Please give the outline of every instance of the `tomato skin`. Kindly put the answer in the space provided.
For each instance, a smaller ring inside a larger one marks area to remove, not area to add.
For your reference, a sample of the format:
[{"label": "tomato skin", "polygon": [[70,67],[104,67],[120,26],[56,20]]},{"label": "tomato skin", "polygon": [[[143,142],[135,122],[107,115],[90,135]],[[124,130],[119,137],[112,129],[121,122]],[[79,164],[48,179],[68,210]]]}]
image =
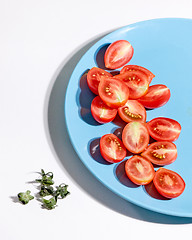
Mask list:
[{"label": "tomato skin", "polygon": [[153,119],[147,123],[147,126],[150,136],[154,139],[158,141],[170,141],[172,142],[177,140],[180,134],[181,130],[181,125],[175,120],[168,118],[163,117],[159,117]]},{"label": "tomato skin", "polygon": [[151,162],[140,156],[139,155],[135,155],[126,161],[125,166],[125,170],[126,174],[131,181],[138,185],[145,185],[149,183],[153,180],[155,173],[155,171]]},{"label": "tomato skin", "polygon": [[105,134],[107,135],[103,135],[100,140],[100,151],[103,158],[107,161],[111,163],[116,163],[122,161],[126,156],[126,149],[123,144],[122,142],[116,135],[112,134]]},{"label": "tomato skin", "polygon": [[100,76],[112,77],[112,74],[100,68],[94,67],[90,69],[87,74],[87,83],[89,88],[94,94],[98,95],[98,87],[100,80]]},{"label": "tomato skin", "polygon": [[117,108],[123,106],[127,101],[129,97],[129,89],[126,84],[122,81],[114,78],[112,77],[102,77],[99,84],[98,89],[99,95],[100,97],[106,105],[112,108]]},{"label": "tomato skin", "polygon": [[169,100],[171,95],[170,90],[167,86],[160,84],[155,85],[149,86],[148,93],[137,100],[145,107],[149,109],[159,108],[160,107],[166,104]]},{"label": "tomato skin", "polygon": [[122,140],[125,147],[131,152],[137,154],[142,152],[145,150],[149,143],[149,134],[146,125],[146,123],[138,122],[129,122],[124,128],[122,132]]},{"label": "tomato skin", "polygon": [[162,141],[160,142],[154,142],[149,145],[145,151],[141,153],[141,155],[153,163],[153,164],[161,166],[167,165],[172,163],[176,160],[177,156],[177,149],[175,144],[171,142]]},{"label": "tomato skin", "polygon": [[117,109],[113,109],[109,107],[103,102],[99,96],[97,96],[92,100],[91,107],[91,112],[94,119],[101,124],[107,123],[112,121],[115,117],[117,113]]},{"label": "tomato skin", "polygon": [[156,172],[153,181],[156,188],[159,193],[163,196],[167,198],[175,198],[181,195],[183,192],[185,188],[185,182],[181,176],[177,173],[171,170],[160,167]]},{"label": "tomato skin", "polygon": [[128,41],[124,40],[119,40],[110,44],[105,53],[104,58],[105,67],[111,69],[117,69],[123,66],[129,62],[133,56],[134,50],[132,46]]},{"label": "tomato skin", "polygon": [[142,104],[140,103],[136,100],[128,100],[124,106],[118,108],[118,113],[122,120],[123,120],[128,123],[132,121],[136,121],[145,122],[146,120],[146,111]]},{"label": "tomato skin", "polygon": [[127,72],[127,71],[132,72],[140,72],[144,73],[147,77],[149,84],[150,84],[152,80],[155,76],[152,72],[145,68],[141,66],[135,65],[127,65],[123,67],[120,72],[121,74]]},{"label": "tomato skin", "polygon": [[126,84],[129,88],[129,99],[138,99],[145,95],[147,92],[149,87],[149,83],[147,79],[146,75],[140,72],[131,72],[127,71],[127,72],[120,74],[114,76],[114,78],[119,79],[125,82]]}]

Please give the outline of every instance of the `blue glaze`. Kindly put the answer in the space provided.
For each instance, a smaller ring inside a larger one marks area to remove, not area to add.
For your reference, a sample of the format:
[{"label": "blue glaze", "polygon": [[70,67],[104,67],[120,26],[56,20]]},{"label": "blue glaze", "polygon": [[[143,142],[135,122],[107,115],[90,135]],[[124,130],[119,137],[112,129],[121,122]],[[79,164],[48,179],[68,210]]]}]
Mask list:
[{"label": "blue glaze", "polygon": [[[191,150],[192,120],[192,81],[191,77],[192,57],[192,20],[188,19],[166,18],[168,19],[157,19],[137,23],[123,27],[105,36],[90,48],[79,61],[71,76],[67,89],[64,109],[65,113],[66,123],[70,138],[74,148],[81,160],[97,179],[103,183],[108,188],[123,198],[141,207],[157,212],[175,216],[188,217],[192,217],[192,162],[190,148]],[[129,41],[134,48],[134,54],[129,64],[136,64],[147,68],[153,72],[156,76],[150,85],[161,83],[167,85],[171,91],[171,97],[168,103],[164,106],[155,110],[147,111],[147,121],[159,116],[163,116],[175,119],[181,124],[182,130],[179,138],[175,143],[178,150],[178,157],[176,161],[165,167],[178,172],[184,179],[186,183],[186,187],[184,193],[176,199],[166,200],[153,194],[149,194],[149,190],[141,186],[137,187],[125,179],[123,168],[123,163],[113,164],[107,164],[99,154],[98,142],[100,137],[105,134],[113,132],[121,127],[114,122],[101,125],[95,122],[90,113],[90,104],[95,95],[90,92],[86,83],[86,78],[82,75],[88,70],[95,66],[102,66],[102,59],[103,51],[107,45],[119,39],[124,39]]]}]

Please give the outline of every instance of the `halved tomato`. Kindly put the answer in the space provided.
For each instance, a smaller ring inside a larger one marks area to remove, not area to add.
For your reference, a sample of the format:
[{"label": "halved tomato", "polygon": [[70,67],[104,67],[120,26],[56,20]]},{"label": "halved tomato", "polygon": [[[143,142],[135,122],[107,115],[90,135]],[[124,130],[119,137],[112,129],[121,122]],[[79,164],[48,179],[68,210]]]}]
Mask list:
[{"label": "halved tomato", "polygon": [[98,87],[100,80],[100,76],[113,77],[111,76],[113,75],[108,72],[100,68],[94,67],[90,69],[87,74],[87,83],[90,89],[94,94],[98,95]]},{"label": "halved tomato", "polygon": [[99,96],[96,96],[93,100],[91,104],[91,112],[94,119],[98,122],[102,124],[105,123],[111,122],[115,117],[117,113],[117,109],[113,109],[107,106],[102,100]]},{"label": "halved tomato", "polygon": [[125,66],[121,69],[120,73],[123,73],[129,71],[129,72],[133,72],[137,71],[135,72],[140,72],[144,73],[147,77],[149,84],[150,84],[152,80],[155,76],[152,72],[145,68],[141,66],[135,65],[127,65]]},{"label": "halved tomato", "polygon": [[133,153],[140,153],[145,150],[149,143],[149,134],[146,125],[146,123],[138,122],[129,122],[124,128],[122,132],[122,139],[123,143],[128,150]]},{"label": "halved tomato", "polygon": [[125,105],[119,108],[118,109],[118,113],[122,120],[124,120],[126,122],[136,121],[145,122],[146,120],[146,111],[142,104],[140,103],[136,100],[128,100]]},{"label": "halved tomato", "polygon": [[138,185],[145,185],[149,183],[153,180],[155,173],[155,171],[151,162],[140,156],[139,155],[135,155],[126,161],[125,166],[125,170],[126,174],[131,181]]},{"label": "halved tomato", "polygon": [[149,132],[150,136],[154,139],[158,141],[172,141],[170,142],[177,140],[180,134],[181,130],[181,125],[175,120],[169,118],[161,117],[157,117],[159,118],[155,118],[148,122],[147,125]]},{"label": "halved tomato", "polygon": [[107,134],[103,136],[102,136],[100,140],[100,151],[103,158],[107,161],[111,163],[116,163],[122,161],[126,156],[126,149],[123,144],[122,142],[116,135],[112,134]]},{"label": "halved tomato", "polygon": [[139,102],[143,104],[144,107],[151,109],[157,108],[162,106],[166,104],[170,98],[170,90],[167,86],[160,84],[155,85],[149,86],[149,88],[147,94],[142,97],[138,99]]},{"label": "halved tomato", "polygon": [[127,101],[129,97],[129,89],[126,84],[122,81],[114,78],[112,77],[101,77],[101,79],[98,88],[99,95],[101,99],[105,102],[105,104],[112,108],[117,108],[123,106]]},{"label": "halved tomato", "polygon": [[161,167],[156,172],[153,181],[156,188],[159,193],[163,196],[167,198],[174,198],[180,196],[183,192],[185,188],[185,183],[182,177],[177,173],[171,170],[166,169]]},{"label": "halved tomato", "polygon": [[149,145],[147,149],[145,151],[140,154],[154,164],[161,166],[170,164],[176,160],[177,156],[177,149],[175,144],[171,142],[163,141],[159,142],[155,142]]},{"label": "halved tomato", "polygon": [[148,90],[149,86],[149,83],[146,75],[140,72],[131,72],[127,71],[127,72],[120,74],[114,76],[114,78],[119,79],[125,82],[126,84],[129,88],[129,98],[132,99],[136,99],[140,98],[146,94]]},{"label": "halved tomato", "polygon": [[124,40],[119,40],[110,44],[105,53],[104,57],[105,67],[111,69],[117,69],[123,66],[128,63],[131,59],[133,55],[134,50],[132,46],[128,41]]}]

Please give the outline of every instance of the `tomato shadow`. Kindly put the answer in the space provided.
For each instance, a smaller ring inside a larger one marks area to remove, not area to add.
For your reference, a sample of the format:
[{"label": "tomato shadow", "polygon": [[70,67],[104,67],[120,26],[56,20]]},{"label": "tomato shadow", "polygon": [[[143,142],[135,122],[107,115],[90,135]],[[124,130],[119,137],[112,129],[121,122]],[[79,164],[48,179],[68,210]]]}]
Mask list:
[{"label": "tomato shadow", "polygon": [[105,70],[109,70],[109,69],[105,67],[104,58],[105,52],[108,47],[110,44],[105,44],[101,46],[96,50],[94,58],[96,63],[98,67],[103,69]]},{"label": "tomato shadow", "polygon": [[153,198],[160,200],[172,200],[163,196],[157,191],[153,182],[152,180],[152,182],[144,186],[143,186],[146,193]]},{"label": "tomato shadow", "polygon": [[131,188],[135,188],[139,187],[139,185],[134,184],[127,176],[125,172],[125,166],[126,160],[125,160],[121,162],[116,166],[115,171],[115,175],[119,182],[127,187]]},{"label": "tomato shadow", "polygon": [[91,139],[93,140],[89,141],[88,146],[88,151],[94,160],[101,164],[106,165],[111,165],[112,163],[107,162],[102,156],[100,152],[100,138],[94,138],[96,139]]},{"label": "tomato shadow", "polygon": [[113,121],[114,124],[122,128],[123,129],[126,125],[127,123],[121,119],[118,113],[117,114],[114,120]]},{"label": "tomato shadow", "polygon": [[87,74],[89,70],[88,68],[82,75],[79,82],[80,94],[78,91],[77,98],[78,98],[77,101],[79,104],[79,114],[80,116],[87,124],[92,125],[100,125],[98,124],[100,123],[96,122],[91,113],[91,103],[95,96],[94,93],[92,93],[87,84]]}]

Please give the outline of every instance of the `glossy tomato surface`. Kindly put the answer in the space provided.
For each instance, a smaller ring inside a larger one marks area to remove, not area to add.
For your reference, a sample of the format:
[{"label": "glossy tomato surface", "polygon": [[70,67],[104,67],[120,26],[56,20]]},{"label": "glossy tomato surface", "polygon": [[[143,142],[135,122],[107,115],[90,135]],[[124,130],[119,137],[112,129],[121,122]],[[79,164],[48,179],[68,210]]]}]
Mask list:
[{"label": "glossy tomato surface", "polygon": [[126,161],[125,166],[125,170],[126,174],[131,181],[138,185],[145,185],[149,183],[153,180],[155,173],[154,167],[153,166],[150,161],[149,161],[142,157],[138,155],[135,155]]},{"label": "glossy tomato surface", "polygon": [[153,181],[156,188],[159,193],[163,196],[167,198],[175,198],[181,195],[183,192],[185,188],[185,182],[181,176],[177,173],[171,170],[160,167],[156,172]]},{"label": "glossy tomato surface", "polygon": [[133,56],[134,50],[132,46],[128,41],[124,40],[119,40],[110,44],[106,51],[104,56],[104,60],[106,68],[113,69],[117,69],[123,66],[129,62]]},{"label": "glossy tomato surface", "polygon": [[116,135],[112,134],[105,134],[107,135],[103,135],[100,140],[100,151],[103,158],[107,161],[111,163],[116,163],[122,161],[126,156],[126,149],[123,144],[122,142]]},{"label": "glossy tomato surface", "polygon": [[149,84],[150,84],[152,80],[155,76],[151,71],[141,66],[135,65],[127,65],[123,67],[120,72],[121,73],[128,72],[126,71],[133,72],[139,72],[144,73],[147,77]]},{"label": "glossy tomato surface", "polygon": [[102,100],[99,96],[96,96],[93,100],[91,104],[91,112],[94,119],[98,122],[102,124],[105,123],[111,122],[115,117],[117,113],[117,109],[113,109],[107,106]]},{"label": "glossy tomato surface", "polygon": [[157,142],[151,143],[145,151],[141,153],[141,155],[153,163],[153,164],[161,166],[167,165],[172,163],[176,160],[177,156],[177,149],[175,144],[171,142],[161,141],[163,142]]},{"label": "glossy tomato surface", "polygon": [[162,117],[157,117],[159,118],[155,118],[148,122],[147,125],[149,132],[150,136],[154,139],[158,141],[176,141],[178,138],[180,134],[181,130],[181,125],[176,120],[168,118]]},{"label": "glossy tomato surface", "polygon": [[155,85],[149,86],[149,88],[147,92],[147,94],[142,97],[138,99],[139,102],[143,104],[144,107],[151,109],[157,108],[162,106],[166,104],[169,100],[171,95],[170,90],[166,85],[160,84]]},{"label": "glossy tomato surface", "polygon": [[148,90],[149,86],[149,81],[148,83],[147,77],[144,73],[140,72],[131,72],[127,71],[127,72],[120,74],[114,76],[114,78],[119,79],[125,82],[129,89],[129,98],[132,99],[136,99],[140,98],[146,94]]},{"label": "glossy tomato surface", "polygon": [[98,87],[100,80],[100,76],[112,77],[111,76],[113,75],[108,72],[102,69],[97,67],[94,67],[90,69],[87,74],[87,83],[90,89],[94,94],[98,95]]},{"label": "glossy tomato surface", "polygon": [[128,100],[125,105],[119,108],[118,109],[118,113],[122,120],[123,120],[128,123],[132,121],[146,122],[146,111],[142,104],[140,103],[136,100]]},{"label": "glossy tomato surface", "polygon": [[139,122],[129,122],[124,128],[122,134],[122,139],[123,143],[128,150],[133,153],[140,153],[145,150],[149,143],[149,134],[145,123]]},{"label": "glossy tomato surface", "polygon": [[129,97],[129,89],[126,84],[122,81],[114,78],[112,77],[102,77],[99,84],[98,90],[100,98],[105,102],[105,104],[112,108],[117,108],[123,106],[127,101]]}]

